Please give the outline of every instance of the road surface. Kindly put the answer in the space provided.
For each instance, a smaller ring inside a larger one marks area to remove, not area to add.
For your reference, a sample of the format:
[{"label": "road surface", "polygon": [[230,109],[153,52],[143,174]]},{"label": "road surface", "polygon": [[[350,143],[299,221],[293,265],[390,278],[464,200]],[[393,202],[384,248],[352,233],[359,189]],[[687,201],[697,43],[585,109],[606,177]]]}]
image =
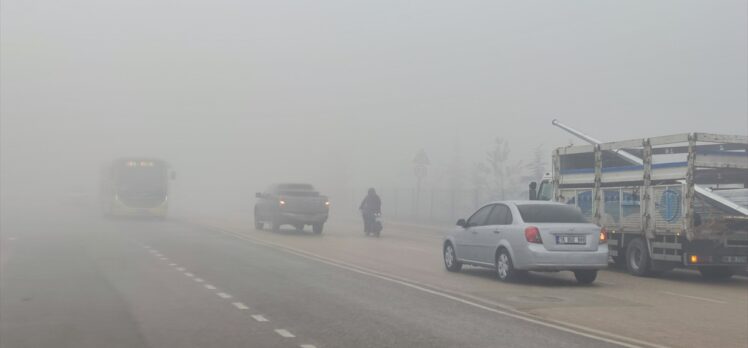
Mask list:
[{"label": "road surface", "polygon": [[664,279],[636,278],[616,271],[604,272],[594,286],[577,286],[569,274],[536,275],[519,284],[503,284],[493,280],[491,271],[469,268],[458,274],[446,273],[441,263],[439,233],[421,226],[389,226],[381,239],[364,238],[356,221],[331,220],[322,236],[288,230],[277,233],[252,229],[250,216],[214,217],[176,216],[165,221],[150,220],[104,219],[84,209],[61,208],[55,214],[35,215],[5,210],[2,217],[0,272],[0,348],[25,347],[619,347],[696,346],[745,347],[748,342],[748,280],[738,279],[724,283],[705,283],[689,272],[677,272]]}]

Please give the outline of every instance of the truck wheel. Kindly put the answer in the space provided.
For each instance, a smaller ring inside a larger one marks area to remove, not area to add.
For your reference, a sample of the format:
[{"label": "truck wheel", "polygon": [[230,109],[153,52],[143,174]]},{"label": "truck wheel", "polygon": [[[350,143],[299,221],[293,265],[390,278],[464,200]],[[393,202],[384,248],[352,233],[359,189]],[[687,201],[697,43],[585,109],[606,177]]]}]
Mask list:
[{"label": "truck wheel", "polygon": [[298,224],[294,225],[295,229],[299,232],[303,232],[304,229],[304,225],[302,224]]},{"label": "truck wheel", "polygon": [[274,218],[271,224],[272,231],[275,232],[279,232],[281,224],[280,223],[277,219],[278,218]]},{"label": "truck wheel", "polygon": [[462,263],[457,260],[453,245],[451,243],[447,243],[444,248],[444,263],[447,270],[451,272],[459,272],[462,267]]},{"label": "truck wheel", "polygon": [[711,280],[725,280],[729,279],[733,276],[734,272],[731,268],[723,266],[714,266],[712,267],[700,267],[699,270],[703,278]]},{"label": "truck wheel", "polygon": [[597,277],[598,271],[596,270],[575,270],[577,271],[573,271],[576,279],[579,284],[590,284],[595,281],[596,277]]},{"label": "truck wheel", "polygon": [[254,221],[254,225],[256,230],[262,230],[264,226],[264,223],[259,220],[258,219],[256,215],[255,216]]},{"label": "truck wheel", "polygon": [[322,223],[316,223],[318,224],[313,224],[313,233],[316,234],[321,234],[323,231],[324,224]]},{"label": "truck wheel", "polygon": [[626,268],[630,274],[638,276],[647,276],[651,274],[651,261],[649,257],[647,246],[642,238],[636,238],[629,243],[626,249]]}]

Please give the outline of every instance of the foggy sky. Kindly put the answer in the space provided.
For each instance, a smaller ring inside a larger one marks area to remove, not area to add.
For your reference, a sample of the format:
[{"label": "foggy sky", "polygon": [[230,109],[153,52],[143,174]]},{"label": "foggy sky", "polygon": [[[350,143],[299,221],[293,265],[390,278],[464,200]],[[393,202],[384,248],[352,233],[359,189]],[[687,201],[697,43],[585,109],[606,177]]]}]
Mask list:
[{"label": "foggy sky", "polygon": [[344,187],[411,187],[413,180],[411,159],[423,147],[433,162],[427,185],[445,186],[444,171],[459,147],[466,168],[481,158],[496,136],[508,139],[516,159],[528,156],[541,144],[547,153],[573,139],[549,123],[554,117],[606,141],[695,131],[735,134],[748,134],[748,6],[746,1],[435,1],[139,1],[68,0],[62,1],[3,0],[0,4],[0,117],[3,191],[47,184],[50,173],[72,183],[95,181],[99,164],[118,156],[141,155],[161,157],[171,162],[179,174],[178,188],[194,199],[200,194],[247,196],[271,183],[282,180],[310,181],[330,191]]}]

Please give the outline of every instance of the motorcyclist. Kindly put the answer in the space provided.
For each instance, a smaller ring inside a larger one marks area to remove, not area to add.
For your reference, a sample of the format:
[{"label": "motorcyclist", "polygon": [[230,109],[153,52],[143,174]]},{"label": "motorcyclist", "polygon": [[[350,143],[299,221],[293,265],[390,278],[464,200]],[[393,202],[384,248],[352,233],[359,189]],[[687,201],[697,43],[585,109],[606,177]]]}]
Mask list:
[{"label": "motorcyclist", "polygon": [[367,234],[376,233],[375,226],[376,216],[381,214],[381,199],[376,193],[375,188],[370,188],[367,194],[363,200],[359,208],[361,210],[364,222],[364,232]]}]

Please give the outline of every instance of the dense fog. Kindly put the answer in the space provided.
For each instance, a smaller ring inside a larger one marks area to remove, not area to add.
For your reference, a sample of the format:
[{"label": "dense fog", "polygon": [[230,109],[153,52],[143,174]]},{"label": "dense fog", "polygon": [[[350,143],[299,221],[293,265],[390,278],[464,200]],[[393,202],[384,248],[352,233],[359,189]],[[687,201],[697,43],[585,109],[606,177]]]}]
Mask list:
[{"label": "dense fog", "polygon": [[487,2],[424,1],[322,2],[274,1],[32,1],[2,0],[1,104],[2,206],[22,206],[79,191],[95,197],[100,165],[124,155],[165,158],[178,174],[172,188],[174,208],[209,213],[250,211],[255,192],[276,181],[312,182],[335,203],[349,206],[371,186],[383,191],[416,187],[413,159],[422,148],[431,160],[422,189],[474,189],[476,168],[500,137],[508,149],[508,195],[520,195],[534,171],[548,169],[551,149],[580,141],[550,124],[555,117],[602,140],[619,140],[694,131],[734,134],[748,134],[746,1],[594,1],[570,3],[557,1]]}]

